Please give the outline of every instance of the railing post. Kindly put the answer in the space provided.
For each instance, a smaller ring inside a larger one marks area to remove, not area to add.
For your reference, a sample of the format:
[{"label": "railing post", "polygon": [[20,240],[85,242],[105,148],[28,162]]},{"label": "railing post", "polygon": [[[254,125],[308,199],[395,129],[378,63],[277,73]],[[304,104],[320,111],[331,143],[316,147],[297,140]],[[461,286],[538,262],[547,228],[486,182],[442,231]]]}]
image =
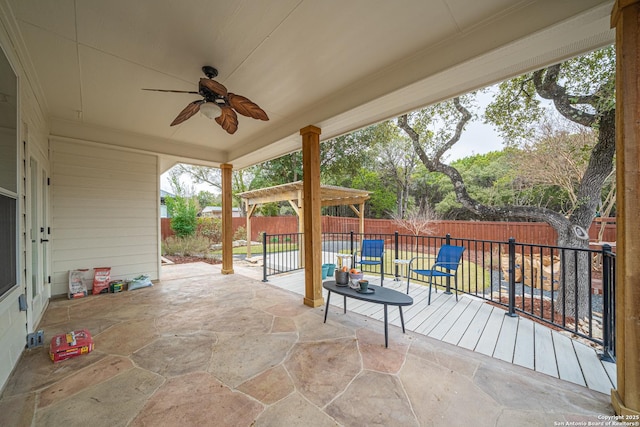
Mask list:
[{"label": "railing post", "polygon": [[515,256],[516,249],[515,242],[516,244],[515,238],[511,237],[508,242],[509,242],[509,277],[508,310],[509,311],[505,314],[511,317],[517,317],[515,310]]},{"label": "railing post", "polygon": [[611,246],[605,243],[602,247],[602,264],[603,308],[603,353],[600,357],[603,361],[615,362],[614,326],[615,322],[615,310],[612,310],[613,306],[612,302],[614,297],[611,291],[611,260],[610,256],[611,250]]},{"label": "railing post", "polygon": [[[399,259],[399,235],[398,231],[395,231],[394,235],[395,251],[394,259]],[[395,279],[399,281],[399,266],[398,264],[394,262],[395,268]]]},{"label": "railing post", "polygon": [[267,282],[267,259],[268,261],[267,252],[267,241],[268,241],[266,232],[264,232],[262,236],[263,237],[262,241],[263,251],[263,282]]},{"label": "railing post", "polygon": [[[445,294],[452,294],[451,289],[450,281],[451,279],[450,277],[446,277],[446,283]],[[445,237],[445,243],[448,245],[452,244],[451,243],[451,237],[449,233],[447,233]]]},{"label": "railing post", "polygon": [[351,268],[354,268],[355,266],[355,262],[354,243],[354,232],[352,229],[350,232],[350,252],[352,256]]}]

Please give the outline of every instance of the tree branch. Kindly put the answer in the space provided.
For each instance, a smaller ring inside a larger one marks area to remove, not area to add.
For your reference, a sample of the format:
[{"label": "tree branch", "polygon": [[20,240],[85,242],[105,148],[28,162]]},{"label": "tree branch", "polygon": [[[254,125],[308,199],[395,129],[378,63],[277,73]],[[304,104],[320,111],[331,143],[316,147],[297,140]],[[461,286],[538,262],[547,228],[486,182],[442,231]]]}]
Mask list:
[{"label": "tree branch", "polygon": [[597,119],[597,116],[573,107],[574,104],[584,104],[596,107],[597,97],[593,96],[578,96],[568,95],[565,88],[559,85],[558,81],[561,65],[557,64],[547,68],[533,72],[533,81],[537,92],[542,97],[553,101],[555,106],[559,113],[569,120],[583,125],[589,127],[593,126]]}]

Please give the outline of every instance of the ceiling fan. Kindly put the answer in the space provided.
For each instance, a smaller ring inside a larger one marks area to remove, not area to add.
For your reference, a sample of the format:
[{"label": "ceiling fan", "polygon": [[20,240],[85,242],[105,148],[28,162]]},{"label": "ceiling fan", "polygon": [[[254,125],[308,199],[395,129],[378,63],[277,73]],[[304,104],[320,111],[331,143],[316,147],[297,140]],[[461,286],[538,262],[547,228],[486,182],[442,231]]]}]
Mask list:
[{"label": "ceiling fan", "polygon": [[267,113],[257,105],[245,97],[228,92],[225,86],[213,79],[218,75],[218,71],[214,67],[208,66],[203,66],[202,69],[207,78],[200,78],[198,91],[189,91],[158,89],[142,89],[149,91],[199,94],[204,98],[192,102],[185,107],[173,121],[169,126],[175,126],[185,121],[194,115],[199,111],[211,118],[219,111],[220,115],[214,119],[224,130],[231,134],[236,132],[238,125],[238,118],[236,112],[248,117],[265,121],[269,120]]}]

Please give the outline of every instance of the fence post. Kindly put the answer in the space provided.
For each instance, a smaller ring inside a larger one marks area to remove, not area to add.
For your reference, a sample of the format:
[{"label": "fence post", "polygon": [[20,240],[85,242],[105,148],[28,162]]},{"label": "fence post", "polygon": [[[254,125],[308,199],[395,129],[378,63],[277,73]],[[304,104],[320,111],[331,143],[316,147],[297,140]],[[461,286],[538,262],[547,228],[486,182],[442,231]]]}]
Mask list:
[{"label": "fence post", "polygon": [[[445,280],[446,280],[446,283],[445,294],[452,294],[451,290],[449,289],[451,288],[450,281],[451,279],[448,275]],[[447,233],[445,237],[445,243],[448,245],[452,244],[451,243],[451,237],[449,233]]]},{"label": "fence post", "polygon": [[602,247],[602,258],[603,314],[603,354],[599,357],[602,361],[615,362],[615,347],[614,338],[615,310],[613,310],[614,304],[612,304],[614,296],[611,291],[611,260],[610,256],[611,250],[611,246],[605,243]]},{"label": "fence post", "polygon": [[263,278],[262,282],[267,282],[267,259],[268,261],[267,254],[267,240],[268,242],[267,234],[265,231],[262,236],[263,237],[262,241],[263,251]]},{"label": "fence post", "polygon": [[515,238],[511,237],[508,242],[509,242],[509,279],[508,310],[509,311],[505,314],[511,317],[517,317],[517,314],[515,312],[515,256],[516,249],[515,244],[516,243]]},{"label": "fence post", "polygon": [[[398,231],[395,231],[394,235],[395,245],[395,252],[394,259],[399,259],[399,235]],[[394,262],[395,268],[395,280],[399,280],[399,266],[398,264]]]}]

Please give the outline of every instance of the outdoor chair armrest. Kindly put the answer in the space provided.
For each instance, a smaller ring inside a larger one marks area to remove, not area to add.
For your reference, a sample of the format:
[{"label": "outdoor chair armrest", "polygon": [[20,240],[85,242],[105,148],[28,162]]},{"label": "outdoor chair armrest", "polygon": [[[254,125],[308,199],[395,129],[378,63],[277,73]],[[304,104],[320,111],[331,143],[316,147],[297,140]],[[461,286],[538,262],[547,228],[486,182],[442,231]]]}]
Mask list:
[{"label": "outdoor chair armrest", "polygon": [[408,263],[409,269],[411,269],[414,262],[420,259],[429,259],[433,257],[427,256],[415,256],[409,260],[409,265]]},{"label": "outdoor chair armrest", "polygon": [[435,263],[432,267],[432,269],[436,267],[447,268],[445,269],[452,270],[457,270],[460,264],[456,262],[438,262],[440,263]]}]

